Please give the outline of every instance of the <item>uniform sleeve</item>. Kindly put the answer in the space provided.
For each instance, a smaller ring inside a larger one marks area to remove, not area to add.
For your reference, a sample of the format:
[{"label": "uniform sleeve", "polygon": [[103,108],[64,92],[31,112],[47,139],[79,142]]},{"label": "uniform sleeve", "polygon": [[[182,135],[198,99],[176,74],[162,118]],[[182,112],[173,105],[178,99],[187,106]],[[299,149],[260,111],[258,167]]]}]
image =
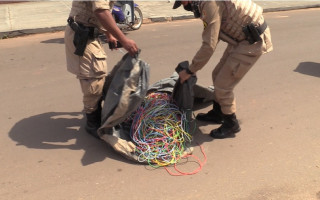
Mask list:
[{"label": "uniform sleeve", "polygon": [[110,4],[110,2],[105,0],[95,0],[97,1],[92,1],[92,10],[93,12],[99,9],[108,10],[110,10],[111,9]]},{"label": "uniform sleeve", "polygon": [[195,72],[199,70],[204,67],[211,57],[216,48],[217,44],[219,40],[219,35],[221,23],[222,14],[222,10],[216,2],[217,1],[206,1],[201,3],[200,8],[201,14],[201,18],[203,22],[204,25],[204,29],[202,35],[202,45],[194,57],[191,64],[188,68],[193,72]]}]

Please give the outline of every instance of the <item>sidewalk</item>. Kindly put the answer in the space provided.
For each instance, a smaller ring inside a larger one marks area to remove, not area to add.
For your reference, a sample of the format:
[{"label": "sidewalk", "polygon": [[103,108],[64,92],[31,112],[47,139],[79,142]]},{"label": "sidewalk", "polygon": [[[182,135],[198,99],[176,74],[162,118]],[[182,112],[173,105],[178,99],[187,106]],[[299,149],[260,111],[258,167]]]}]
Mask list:
[{"label": "sidewalk", "polygon": [[[66,24],[66,20],[69,14],[71,7],[71,1],[36,1],[30,2],[8,4],[0,4],[0,38],[7,37],[12,37],[27,34],[64,30]],[[174,10],[172,8],[174,0],[169,1],[134,1],[139,5],[144,17],[144,23],[148,23],[193,18],[193,14],[181,8]],[[308,1],[275,1],[266,0],[262,1],[254,1],[264,8],[264,12],[269,12],[316,7],[320,7],[320,0]]]}]

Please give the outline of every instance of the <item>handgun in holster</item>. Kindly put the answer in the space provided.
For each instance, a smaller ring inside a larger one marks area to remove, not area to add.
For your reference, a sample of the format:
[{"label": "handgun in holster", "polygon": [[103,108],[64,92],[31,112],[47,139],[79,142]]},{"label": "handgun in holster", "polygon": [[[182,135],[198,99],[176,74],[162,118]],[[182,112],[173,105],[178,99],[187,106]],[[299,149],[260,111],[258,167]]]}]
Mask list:
[{"label": "handgun in holster", "polygon": [[244,27],[243,26],[243,31],[246,37],[246,39],[250,44],[254,44],[256,42],[262,41],[261,35],[265,30],[267,27],[267,25],[265,21],[262,25],[258,26],[257,26],[252,23]]},{"label": "handgun in holster", "polygon": [[88,38],[89,40],[90,29],[87,27],[74,21],[71,17],[67,21],[72,30],[75,32],[74,36],[73,43],[76,48],[75,52],[73,53],[79,56],[83,56],[87,44]]}]

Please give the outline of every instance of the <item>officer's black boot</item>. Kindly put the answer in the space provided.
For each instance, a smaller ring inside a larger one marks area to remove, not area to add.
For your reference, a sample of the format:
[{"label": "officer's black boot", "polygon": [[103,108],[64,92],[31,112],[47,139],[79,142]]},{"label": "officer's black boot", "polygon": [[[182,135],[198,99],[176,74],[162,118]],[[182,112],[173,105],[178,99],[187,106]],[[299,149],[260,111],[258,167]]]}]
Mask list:
[{"label": "officer's black boot", "polygon": [[85,128],[88,133],[97,138],[100,139],[97,132],[98,128],[100,128],[101,124],[101,107],[100,103],[97,110],[96,110],[91,113],[86,113],[86,116],[87,120]]},{"label": "officer's black boot", "polygon": [[222,124],[223,120],[223,116],[222,114],[221,107],[217,102],[213,101],[213,109],[211,110],[207,113],[199,113],[196,117],[196,119],[201,121],[205,121],[217,124]]},{"label": "officer's black boot", "polygon": [[214,138],[221,139],[229,137],[234,137],[235,133],[239,132],[241,129],[239,125],[237,118],[236,120],[236,116],[233,112],[233,114],[227,115],[223,115],[223,118],[224,120],[222,124],[219,128],[215,129],[210,132],[210,136]]}]

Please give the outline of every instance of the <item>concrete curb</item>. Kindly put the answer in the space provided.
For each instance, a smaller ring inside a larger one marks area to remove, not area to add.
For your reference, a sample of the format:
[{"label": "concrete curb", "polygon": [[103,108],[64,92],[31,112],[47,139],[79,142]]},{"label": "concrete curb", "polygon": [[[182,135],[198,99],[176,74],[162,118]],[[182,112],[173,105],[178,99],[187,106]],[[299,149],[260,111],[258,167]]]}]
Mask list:
[{"label": "concrete curb", "polygon": [[[43,28],[29,29],[21,30],[6,32],[0,32],[0,40],[3,39],[10,38],[27,35],[34,34],[44,33],[62,31],[65,29],[65,26],[56,26],[58,27]],[[143,24],[157,23],[160,22],[167,22],[179,20],[194,19],[193,13],[189,15],[180,16],[164,17],[158,17],[144,18],[143,20]],[[314,4],[312,5],[298,6],[284,7],[270,8],[266,8],[264,9],[264,13],[271,12],[286,11],[302,9],[315,8],[319,8],[320,4]]]},{"label": "concrete curb", "polygon": [[315,4],[311,5],[297,6],[287,7],[271,8],[266,8],[262,11],[264,11],[264,13],[271,12],[286,11],[294,10],[305,9],[312,8],[316,8],[320,7],[320,4]]},{"label": "concrete curb", "polygon": [[[27,35],[34,34],[46,33],[51,32],[63,31],[65,30],[65,26],[60,26],[56,27],[45,28],[27,29],[21,30],[6,32],[0,32],[0,40],[3,39],[10,38]],[[165,17],[158,17],[144,18],[143,20],[143,24],[157,23],[160,22],[166,22],[179,20],[194,19],[194,16],[192,15],[185,15],[185,16]]]}]

